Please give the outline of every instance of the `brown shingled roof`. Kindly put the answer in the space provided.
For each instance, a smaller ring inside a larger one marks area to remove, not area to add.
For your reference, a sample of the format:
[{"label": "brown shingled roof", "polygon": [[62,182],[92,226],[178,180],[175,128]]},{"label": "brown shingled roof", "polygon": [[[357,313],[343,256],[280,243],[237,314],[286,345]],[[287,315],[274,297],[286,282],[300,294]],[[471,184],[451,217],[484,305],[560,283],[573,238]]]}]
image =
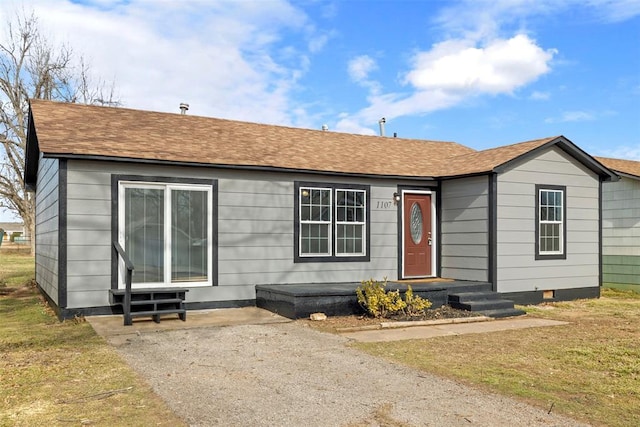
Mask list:
[{"label": "brown shingled roof", "polygon": [[438,171],[438,176],[446,176],[467,175],[492,171],[496,168],[549,143],[561,137],[550,137],[495,148],[459,155],[447,160]]},{"label": "brown shingled roof", "polygon": [[446,158],[472,152],[471,148],[455,143],[369,136],[259,124],[186,115],[32,100],[31,109],[40,151],[46,156],[91,156],[219,165],[233,165],[372,175],[430,177]]},{"label": "brown shingled roof", "polygon": [[625,174],[634,176],[640,178],[640,161],[617,159],[613,158],[599,157],[595,157],[596,161],[597,160],[607,167],[617,172]]},{"label": "brown shingled roof", "polygon": [[[177,114],[164,113],[37,100],[31,100],[32,118],[30,140],[37,136],[38,147],[45,157],[83,157],[226,166],[230,166],[385,176],[432,178],[480,174],[495,171],[499,167],[548,144],[559,144],[600,174],[609,176],[609,172],[564,137],[546,138],[480,151],[452,142],[431,141],[359,135],[261,124]],[[37,166],[27,164],[28,181],[34,180]],[[28,163],[37,161],[37,153],[32,148],[27,151]]]}]

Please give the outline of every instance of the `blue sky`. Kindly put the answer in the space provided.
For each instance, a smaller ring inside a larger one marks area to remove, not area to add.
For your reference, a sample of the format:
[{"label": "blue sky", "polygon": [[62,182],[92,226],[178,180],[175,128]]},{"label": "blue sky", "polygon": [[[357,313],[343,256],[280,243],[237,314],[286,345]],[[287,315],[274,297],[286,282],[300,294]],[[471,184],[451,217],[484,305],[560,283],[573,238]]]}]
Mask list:
[{"label": "blue sky", "polygon": [[0,5],[0,17],[3,21],[18,8],[34,9],[44,29],[56,43],[66,43],[89,60],[96,79],[114,80],[122,106],[149,110],[177,112],[180,101],[190,103],[190,114],[319,129],[325,123],[331,131],[378,134],[378,120],[385,116],[387,136],[396,132],[400,137],[454,141],[478,149],[563,134],[590,154],[640,160],[640,0],[521,0],[383,1],[205,1],[7,0]]}]

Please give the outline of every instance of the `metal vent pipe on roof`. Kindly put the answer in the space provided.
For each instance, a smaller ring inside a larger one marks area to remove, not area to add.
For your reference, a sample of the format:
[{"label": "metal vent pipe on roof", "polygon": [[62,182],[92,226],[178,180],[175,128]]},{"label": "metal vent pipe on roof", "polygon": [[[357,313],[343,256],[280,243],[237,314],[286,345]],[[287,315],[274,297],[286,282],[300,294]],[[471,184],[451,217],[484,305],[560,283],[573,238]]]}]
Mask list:
[{"label": "metal vent pipe on roof", "polygon": [[189,104],[185,103],[180,103],[179,109],[180,108],[182,116],[183,115],[185,115],[187,110],[189,109]]},{"label": "metal vent pipe on roof", "polygon": [[385,126],[386,120],[384,117],[379,120],[380,136],[385,136]]},{"label": "metal vent pipe on roof", "polygon": [[322,131],[326,131],[328,130],[328,126],[327,124],[323,124],[322,127]]}]

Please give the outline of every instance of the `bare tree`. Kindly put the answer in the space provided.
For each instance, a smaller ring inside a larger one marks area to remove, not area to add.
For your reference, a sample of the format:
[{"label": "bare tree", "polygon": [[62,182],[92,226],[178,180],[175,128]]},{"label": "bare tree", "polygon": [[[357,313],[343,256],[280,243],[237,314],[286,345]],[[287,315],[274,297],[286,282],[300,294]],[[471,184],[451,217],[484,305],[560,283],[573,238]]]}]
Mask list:
[{"label": "bare tree", "polygon": [[29,15],[17,15],[14,21],[7,22],[5,39],[0,41],[0,143],[2,147],[0,154],[0,206],[16,213],[21,217],[31,237],[33,251],[35,240],[35,201],[33,195],[25,191],[24,182],[24,169],[29,99],[61,100],[65,101],[105,105],[119,105],[114,96],[114,84],[108,85],[102,80],[95,83],[90,78],[90,70],[82,56],[75,56],[67,45],[54,46],[41,34],[36,16],[33,13]]}]

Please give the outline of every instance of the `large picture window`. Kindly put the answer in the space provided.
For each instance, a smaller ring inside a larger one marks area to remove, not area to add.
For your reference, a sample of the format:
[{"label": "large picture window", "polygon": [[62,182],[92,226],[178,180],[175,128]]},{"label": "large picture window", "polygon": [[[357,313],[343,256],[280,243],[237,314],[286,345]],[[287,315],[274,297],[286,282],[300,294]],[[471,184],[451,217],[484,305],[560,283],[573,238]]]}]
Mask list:
[{"label": "large picture window", "polygon": [[118,240],[135,267],[132,279],[133,287],[186,286],[197,286],[212,285],[213,235],[212,225],[213,211],[212,185],[130,181],[119,181],[118,186]]},{"label": "large picture window", "polygon": [[295,240],[295,262],[323,261],[368,261],[368,199],[369,187],[363,186],[314,183],[296,183]]},{"label": "large picture window", "polygon": [[566,257],[566,187],[562,186],[548,186],[536,185],[536,259],[562,259]]}]

